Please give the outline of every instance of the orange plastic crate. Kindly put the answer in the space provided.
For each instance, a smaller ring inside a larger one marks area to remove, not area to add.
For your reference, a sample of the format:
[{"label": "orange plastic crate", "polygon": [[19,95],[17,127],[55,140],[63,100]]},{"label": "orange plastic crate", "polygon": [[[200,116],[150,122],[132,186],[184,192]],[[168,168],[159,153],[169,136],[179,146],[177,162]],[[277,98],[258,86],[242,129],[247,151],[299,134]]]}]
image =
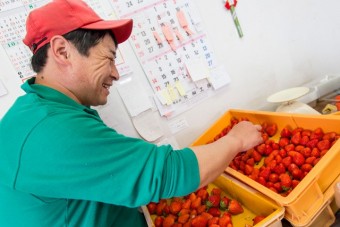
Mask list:
[{"label": "orange plastic crate", "polygon": [[[238,200],[242,205],[244,209],[244,213],[237,215],[232,217],[234,227],[243,227],[247,225],[251,225],[253,221],[251,220],[257,215],[264,215],[267,217],[253,227],[276,226],[281,226],[281,221],[284,215],[284,208],[280,206],[273,201],[264,196],[256,191],[250,187],[239,181],[234,179],[227,174],[221,174],[213,183],[208,185],[208,187],[215,187],[215,186],[219,188],[230,197]],[[143,212],[149,227],[154,227],[153,219],[155,215],[150,215],[150,214],[146,206],[142,206]]]},{"label": "orange plastic crate", "polygon": [[[329,186],[340,174],[340,140],[338,140],[322,158],[318,163],[292,191],[290,194],[284,197],[237,171],[229,167],[225,170],[228,174],[252,187],[258,191],[272,199],[285,208],[285,218],[289,221],[296,223],[304,223],[318,212],[322,207],[325,198],[324,193]],[[292,128],[301,127],[305,129],[313,130],[320,127],[326,132],[334,131],[340,134],[340,119],[339,115],[310,115],[286,113],[269,112],[263,111],[252,111],[232,109],[226,113],[219,119],[191,145],[202,145],[208,143],[226,127],[230,123],[230,119],[234,117],[238,119],[246,118],[255,124],[270,123],[276,123],[278,127],[278,133],[271,139],[278,140],[281,129],[287,126]]]}]

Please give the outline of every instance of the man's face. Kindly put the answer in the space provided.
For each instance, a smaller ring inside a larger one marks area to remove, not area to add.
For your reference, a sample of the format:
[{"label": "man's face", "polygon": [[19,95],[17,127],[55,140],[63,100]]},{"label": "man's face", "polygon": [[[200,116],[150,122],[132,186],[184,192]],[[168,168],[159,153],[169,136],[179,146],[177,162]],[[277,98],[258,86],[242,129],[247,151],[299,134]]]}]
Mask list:
[{"label": "man's face", "polygon": [[79,54],[76,59],[74,66],[73,75],[71,75],[75,77],[78,84],[75,85],[74,93],[83,105],[92,106],[102,105],[106,104],[109,93],[109,89],[112,85],[114,80],[119,80],[119,75],[117,69],[115,65],[116,51],[116,47],[113,40],[108,34],[95,46],[89,49],[89,56],[83,56]]}]

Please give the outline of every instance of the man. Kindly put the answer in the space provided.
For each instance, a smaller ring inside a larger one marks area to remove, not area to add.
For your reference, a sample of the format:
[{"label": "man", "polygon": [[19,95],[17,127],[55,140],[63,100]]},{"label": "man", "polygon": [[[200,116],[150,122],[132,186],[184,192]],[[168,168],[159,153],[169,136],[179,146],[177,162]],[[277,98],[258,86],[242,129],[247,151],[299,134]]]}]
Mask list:
[{"label": "man", "polygon": [[223,172],[235,155],[256,145],[261,142],[260,126],[255,126],[249,122],[241,122],[233,128],[228,135],[209,145],[173,150],[171,146],[157,146],[135,138],[129,138],[119,134],[104,124],[97,112],[89,107],[106,104],[111,86],[119,77],[115,64],[117,45],[128,39],[132,28],[132,20],[103,21],[81,0],[55,0],[52,2],[31,12],[26,23],[27,32],[24,42],[33,51],[32,66],[37,75],[26,82],[22,87],[26,94],[18,99],[2,119],[0,125],[0,226],[146,226],[145,219],[137,208],[152,201],[158,201],[162,198],[185,195],[212,181]]}]

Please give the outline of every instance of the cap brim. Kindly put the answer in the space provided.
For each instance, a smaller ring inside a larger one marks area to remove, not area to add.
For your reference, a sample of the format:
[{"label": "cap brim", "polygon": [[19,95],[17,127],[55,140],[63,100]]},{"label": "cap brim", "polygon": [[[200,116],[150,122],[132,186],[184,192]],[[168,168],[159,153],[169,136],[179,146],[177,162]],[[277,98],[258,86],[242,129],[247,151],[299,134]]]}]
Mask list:
[{"label": "cap brim", "polygon": [[85,29],[102,30],[107,30],[105,29],[112,30],[112,31],[118,43],[121,43],[127,40],[131,34],[133,25],[133,20],[131,19],[125,19],[123,20],[109,20],[105,21],[103,20],[92,23],[81,27],[81,28]]}]

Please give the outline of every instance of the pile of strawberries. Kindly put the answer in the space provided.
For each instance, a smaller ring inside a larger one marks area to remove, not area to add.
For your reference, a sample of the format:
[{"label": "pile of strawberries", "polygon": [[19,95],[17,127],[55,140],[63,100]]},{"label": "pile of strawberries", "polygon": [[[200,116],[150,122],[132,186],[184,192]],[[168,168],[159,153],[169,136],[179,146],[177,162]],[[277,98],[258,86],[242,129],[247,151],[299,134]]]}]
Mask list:
[{"label": "pile of strawberries", "polygon": [[[283,196],[287,196],[311,170],[327,152],[335,142],[339,139],[340,135],[334,132],[329,132],[325,133],[320,127],[313,130],[306,129],[299,127],[293,128],[285,127],[280,132],[280,137],[276,143],[271,137],[277,134],[278,130],[276,123],[262,123],[262,131],[263,143],[245,152],[239,153],[232,161],[229,166],[263,185],[275,192]],[[227,134],[233,126],[240,121],[234,117],[228,126],[223,129],[214,139],[215,140]]]},{"label": "pile of strawberries", "polygon": [[[232,215],[240,214],[244,212],[242,205],[236,200],[226,196],[219,188],[213,187],[209,193],[206,186],[184,197],[177,197],[167,200],[164,199],[157,203],[152,202],[147,205],[150,215],[156,215],[154,221],[155,227],[170,227],[168,226],[177,227],[181,226],[184,227],[203,227],[207,226],[212,227],[232,227]],[[258,216],[254,218],[255,224],[265,218],[264,216]]]}]

